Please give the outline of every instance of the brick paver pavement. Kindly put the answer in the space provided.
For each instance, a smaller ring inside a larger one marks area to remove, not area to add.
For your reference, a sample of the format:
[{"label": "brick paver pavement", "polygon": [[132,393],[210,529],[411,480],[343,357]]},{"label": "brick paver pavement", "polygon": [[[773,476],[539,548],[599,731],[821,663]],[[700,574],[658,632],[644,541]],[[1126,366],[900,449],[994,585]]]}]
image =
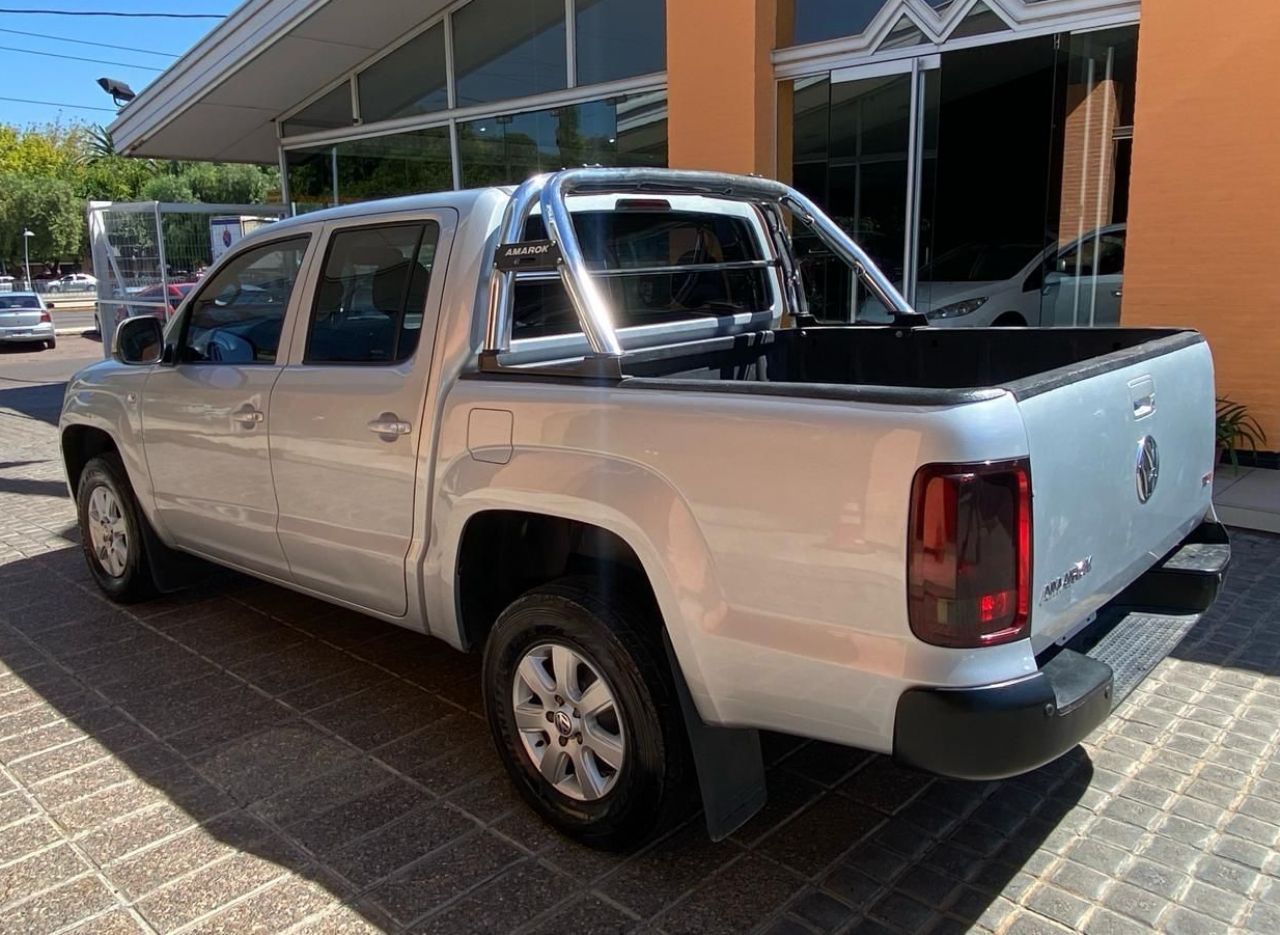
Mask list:
[{"label": "brick paver pavement", "polygon": [[546,829],[515,799],[490,748],[478,701],[477,662],[426,638],[240,577],[224,576],[211,588],[128,609],[113,607],[94,590],[75,544],[74,514],[61,482],[53,420],[61,391],[0,383],[0,931],[414,932],[812,931],[1183,932],[1280,931],[1280,763],[1280,539],[1239,533],[1229,588],[1211,615],[1082,749],[1029,776],[998,783],[944,782],[902,770],[882,756],[768,735],[770,801],[764,812],[726,843],[710,844],[697,818],[635,856],[601,854],[573,845]]}]

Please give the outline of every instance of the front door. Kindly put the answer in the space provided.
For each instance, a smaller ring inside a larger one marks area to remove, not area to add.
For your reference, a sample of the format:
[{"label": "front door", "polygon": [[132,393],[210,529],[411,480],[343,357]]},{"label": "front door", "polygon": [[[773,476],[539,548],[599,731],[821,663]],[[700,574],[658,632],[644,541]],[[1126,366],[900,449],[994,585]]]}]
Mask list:
[{"label": "front door", "polygon": [[336,226],[329,230],[321,272],[307,310],[295,327],[295,349],[272,393],[271,456],[279,508],[279,537],[296,583],[393,617],[405,614],[407,606],[405,562],[414,534],[415,518],[425,521],[425,506],[415,499],[421,441],[432,436],[426,401],[443,274],[457,214],[452,210],[444,209],[357,226]]},{"label": "front door", "polygon": [[192,300],[174,337],[173,366],[156,366],[145,383],[141,405],[143,438],[159,522],[182,546],[247,569],[287,578],[288,570],[276,531],[277,510],[268,447],[270,392],[282,370],[278,357],[285,316],[308,249],[308,234],[248,248],[219,269]]}]

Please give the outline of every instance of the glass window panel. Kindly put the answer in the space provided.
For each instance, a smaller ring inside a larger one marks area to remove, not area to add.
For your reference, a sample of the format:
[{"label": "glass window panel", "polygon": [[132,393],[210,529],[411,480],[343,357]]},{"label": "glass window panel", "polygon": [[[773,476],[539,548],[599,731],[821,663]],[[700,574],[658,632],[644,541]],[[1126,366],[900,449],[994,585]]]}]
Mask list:
[{"label": "glass window panel", "polygon": [[666,102],[662,91],[527,113],[488,118],[458,124],[463,187],[468,188],[517,183],[538,172],[589,164],[612,166],[639,165],[666,165]]},{"label": "glass window panel", "polygon": [[463,107],[475,104],[527,96],[565,88],[567,75],[565,13],[564,0],[473,0],[452,15],[457,107]]},{"label": "glass window panel", "polygon": [[333,89],[282,123],[282,132],[285,137],[325,130],[349,127],[354,123],[349,82],[344,82]]},{"label": "glass window panel", "polygon": [[442,24],[431,28],[372,65],[357,77],[362,122],[369,123],[431,112],[447,108],[444,29]]},{"label": "glass window panel", "polygon": [[1008,26],[999,16],[983,3],[978,3],[965,16],[951,33],[949,38],[960,38],[988,34],[1007,30]]},{"label": "glass window panel", "polygon": [[1039,267],[1049,245],[1050,207],[1056,216],[1058,191],[1054,176],[1055,97],[1062,85],[1052,35],[942,53],[940,69],[926,86],[925,143],[923,156],[920,230],[915,307],[945,326],[1040,323],[1040,290],[1029,278]]},{"label": "glass window panel", "polygon": [[881,42],[877,49],[890,49],[910,47],[927,43],[927,38],[911,19],[904,14]]},{"label": "glass window panel", "polygon": [[[793,182],[813,199],[859,242],[886,274],[895,279],[902,276],[905,229],[911,75],[895,75],[835,83],[806,79],[794,82]],[[867,295],[859,296],[850,268],[831,254],[815,237],[802,229],[796,233],[796,247],[810,311],[822,321],[847,322],[856,304],[860,319],[887,320],[887,311]]]},{"label": "glass window panel", "polygon": [[1120,321],[1123,292],[1123,272],[1128,193],[1138,32],[1135,26],[1072,35],[1064,44],[1067,77],[1058,137],[1061,187],[1053,202],[1058,211],[1055,248],[1046,261],[1041,292],[1041,323],[1048,325],[1115,325]]},{"label": "glass window panel", "polygon": [[340,231],[333,236],[313,307],[305,357],[307,363],[394,363],[411,358],[418,344],[439,228],[435,222],[422,223],[366,227]]},{"label": "glass window panel", "polygon": [[[335,204],[451,189],[453,185],[448,127],[439,127],[310,148],[286,151],[290,198],[302,211]],[[335,159],[337,167],[336,192],[333,170]]]},{"label": "glass window panel", "polygon": [[288,178],[289,198],[299,211],[313,210],[334,204],[332,145],[296,150],[286,150],[285,155]]},{"label": "glass window panel", "polygon": [[792,44],[803,44],[861,34],[873,18],[886,4],[887,0],[794,0],[794,28]]},{"label": "glass window panel", "polygon": [[449,135],[447,126],[427,129],[336,144],[338,177],[338,202],[345,203],[450,189],[453,185]]},{"label": "glass window panel", "polygon": [[231,259],[198,293],[187,316],[182,342],[181,360],[186,363],[270,364],[275,361],[285,313],[310,238],[304,236],[251,248]]},{"label": "glass window panel", "polygon": [[578,84],[587,84],[605,82],[665,70],[666,28],[666,0],[576,0],[576,63]]}]

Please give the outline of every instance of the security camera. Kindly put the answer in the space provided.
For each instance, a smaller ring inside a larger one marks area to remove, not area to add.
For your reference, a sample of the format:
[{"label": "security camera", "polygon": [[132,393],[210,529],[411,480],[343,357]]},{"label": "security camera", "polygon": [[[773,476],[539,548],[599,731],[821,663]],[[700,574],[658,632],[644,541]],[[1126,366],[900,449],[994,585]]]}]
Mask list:
[{"label": "security camera", "polygon": [[135,93],[124,81],[103,77],[96,80],[104,91],[111,95],[118,107],[131,101],[136,97]]}]

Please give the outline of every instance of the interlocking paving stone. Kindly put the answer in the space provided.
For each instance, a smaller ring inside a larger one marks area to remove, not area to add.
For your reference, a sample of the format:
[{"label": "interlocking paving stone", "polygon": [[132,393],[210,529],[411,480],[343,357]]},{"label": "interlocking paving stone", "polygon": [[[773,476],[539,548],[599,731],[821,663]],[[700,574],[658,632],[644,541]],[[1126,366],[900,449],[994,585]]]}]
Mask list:
[{"label": "interlocking paving stone", "polygon": [[[1221,601],[1082,748],[1029,776],[993,783],[952,783],[902,769],[884,757],[775,734],[764,734],[770,804],[727,842],[711,843],[696,814],[669,836],[632,855],[596,852],[561,838],[534,818],[501,769],[481,714],[477,660],[415,634],[229,572],[217,572],[192,591],[118,608],[96,592],[75,542],[74,508],[63,492],[55,429],[0,386],[0,849],[0,930],[116,933],[157,931],[350,933],[383,931],[680,932],[1064,932],[1117,935],[1142,932],[1280,931],[1280,538],[1236,532],[1233,566]],[[57,387],[46,391],[43,411],[56,412]]]},{"label": "interlocking paving stone", "polygon": [[117,904],[114,896],[102,881],[92,876],[85,876],[57,888],[43,892],[12,908],[0,913],[0,932],[52,932],[68,926]]}]

